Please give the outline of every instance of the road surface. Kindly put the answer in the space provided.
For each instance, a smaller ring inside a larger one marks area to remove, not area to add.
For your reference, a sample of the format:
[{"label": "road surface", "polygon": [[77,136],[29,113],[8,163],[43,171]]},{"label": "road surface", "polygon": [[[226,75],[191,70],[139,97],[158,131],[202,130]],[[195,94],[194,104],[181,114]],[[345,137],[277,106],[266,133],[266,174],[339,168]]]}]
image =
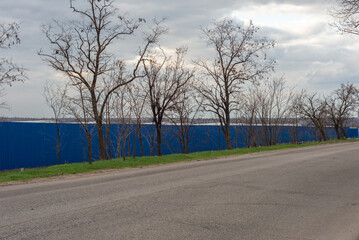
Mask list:
[{"label": "road surface", "polygon": [[354,142],[269,152],[187,163],[181,163],[138,169],[116,171],[67,179],[54,180],[0,187],[0,239],[154,239],[276,239],[321,239],[330,240],[359,239],[359,142]]}]

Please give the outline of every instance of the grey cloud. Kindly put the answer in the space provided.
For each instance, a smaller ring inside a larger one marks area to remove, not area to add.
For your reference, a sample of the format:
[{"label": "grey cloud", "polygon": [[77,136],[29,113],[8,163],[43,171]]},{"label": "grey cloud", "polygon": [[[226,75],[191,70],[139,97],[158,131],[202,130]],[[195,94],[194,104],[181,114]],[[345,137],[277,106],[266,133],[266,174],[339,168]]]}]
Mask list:
[{"label": "grey cloud", "polygon": [[[134,18],[143,17],[148,21],[136,35],[118,43],[113,49],[122,58],[129,59],[136,53],[138,46],[141,42],[141,36],[140,32],[145,30],[150,24],[150,20],[154,17],[168,17],[167,24],[170,30],[169,34],[161,39],[161,45],[172,49],[186,44],[189,48],[189,59],[202,58],[209,58],[211,51],[201,37],[200,26],[205,26],[217,19],[229,14],[234,10],[241,11],[247,7],[272,3],[277,4],[291,4],[299,6],[305,6],[314,13],[319,9],[326,14],[323,10],[333,5],[335,1],[318,0],[314,1],[278,0],[274,1],[254,0],[246,0],[242,1],[234,0],[215,1],[201,0],[196,1],[190,0],[176,1],[154,0],[115,0],[114,2],[119,8],[119,13],[125,13],[129,17]],[[41,97],[43,81],[49,80],[60,79],[36,54],[37,50],[48,47],[48,43],[40,31],[40,24],[49,23],[51,19],[66,20],[73,18],[68,1],[50,0],[18,0],[3,2],[0,11],[0,21],[11,20],[16,20],[21,23],[21,32],[22,44],[6,52],[1,51],[2,56],[12,56],[15,61],[23,64],[29,71],[29,81],[23,84],[17,84],[7,91],[7,100],[12,107],[12,112],[0,112],[0,116],[4,114],[14,116],[34,116],[38,117],[49,116],[50,112],[45,105]],[[356,65],[359,60],[359,49],[350,51],[345,47],[352,42],[346,38],[331,42],[323,40],[323,45],[301,44],[287,46],[292,41],[314,37],[322,38],[330,36],[327,32],[328,24],[324,22],[311,28],[303,35],[282,29],[266,27],[261,28],[260,33],[276,41],[277,45],[272,52],[272,56],[278,61],[277,75],[285,74],[289,82],[298,86],[318,90],[324,89],[330,91],[344,81],[358,82],[357,78],[359,71]],[[75,0],[80,3],[85,0]]]}]

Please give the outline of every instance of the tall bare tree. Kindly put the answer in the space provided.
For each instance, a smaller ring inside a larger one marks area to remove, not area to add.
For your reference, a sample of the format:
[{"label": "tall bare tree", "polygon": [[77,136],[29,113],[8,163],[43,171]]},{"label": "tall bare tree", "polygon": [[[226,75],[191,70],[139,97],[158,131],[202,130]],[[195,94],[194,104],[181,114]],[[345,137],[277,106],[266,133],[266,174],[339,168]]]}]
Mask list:
[{"label": "tall bare tree", "polygon": [[66,112],[65,110],[66,106],[67,94],[67,85],[63,88],[57,85],[46,82],[43,92],[46,103],[51,109],[54,115],[55,122],[57,133],[56,145],[58,164],[61,164],[61,146],[62,148],[61,126],[60,124],[62,119],[66,116]]},{"label": "tall bare tree", "polygon": [[130,83],[132,84],[127,85],[127,91],[129,95],[129,101],[133,116],[135,118],[134,122],[135,126],[135,132],[133,149],[132,153],[132,157],[135,158],[136,154],[137,143],[139,140],[141,152],[142,157],[143,155],[144,157],[144,149],[142,132],[143,122],[142,118],[144,117],[144,110],[148,95],[148,92],[143,91],[143,89],[139,84],[135,83]]},{"label": "tall bare tree", "polygon": [[[241,138],[244,142],[247,147],[257,147],[258,143],[259,134],[258,127],[259,122],[257,116],[258,108],[258,104],[256,100],[256,96],[255,92],[253,88],[249,88],[247,91],[243,91],[240,96],[238,100],[239,106],[237,113],[237,118],[236,120],[237,124],[242,126],[240,133]],[[238,128],[236,132],[238,132]]]},{"label": "tall bare tree", "polygon": [[305,94],[305,92],[301,91],[303,92],[295,92],[294,95],[292,102],[292,106],[291,106],[289,111],[290,115],[288,119],[288,132],[290,139],[292,143],[298,143],[300,135],[299,128],[300,130],[301,123],[303,120],[303,116],[300,112],[300,103],[298,106],[297,102],[303,99],[303,94]]},{"label": "tall bare tree", "polygon": [[[11,86],[13,82],[23,81],[27,78],[23,67],[21,67],[13,62],[12,59],[0,57],[0,98],[4,93],[4,85],[8,85]],[[19,30],[19,24],[15,23],[5,24],[0,22],[0,49],[4,50],[10,48],[14,45],[20,43]],[[6,107],[5,101],[4,103],[0,103],[0,107]]]},{"label": "tall bare tree", "polygon": [[[79,20],[62,23],[58,21],[54,21],[52,25],[43,26],[43,32],[51,44],[52,48],[48,51],[40,50],[38,53],[52,68],[64,74],[67,78],[71,80],[72,84],[83,85],[85,90],[89,92],[92,113],[97,129],[99,150],[101,159],[107,159],[106,144],[103,127],[105,110],[107,104],[110,97],[118,88],[131,82],[140,76],[140,64],[143,58],[150,46],[158,41],[158,37],[166,30],[158,22],[145,36],[145,42],[143,47],[139,51],[139,57],[132,70],[128,71],[123,60],[118,59],[111,48],[117,41],[133,34],[143,20],[141,17],[138,21],[128,19],[118,14],[118,9],[114,7],[113,1],[105,0],[86,0],[86,8],[79,7],[75,6],[75,1],[70,0],[70,6],[75,15],[79,16]],[[111,78],[115,74],[118,78]]]},{"label": "tall bare tree", "polygon": [[198,97],[198,94],[195,89],[191,83],[187,83],[184,87],[182,92],[175,101],[175,103],[168,114],[166,114],[167,118],[171,121],[175,129],[174,133],[178,138],[182,149],[182,153],[188,153],[189,147],[189,143],[191,139],[190,135],[190,131],[195,121],[199,114],[202,107],[203,99]]},{"label": "tall bare tree", "polygon": [[152,114],[152,119],[156,129],[157,151],[157,155],[162,156],[162,131],[163,119],[167,111],[171,109],[175,105],[176,101],[183,92],[184,91],[184,87],[193,77],[193,71],[186,68],[184,64],[184,57],[187,51],[187,48],[178,48],[176,51],[176,57],[173,61],[163,53],[162,61],[158,59],[161,57],[154,54],[148,59],[143,61],[144,70],[146,75],[145,79],[144,88],[148,93],[148,98]]},{"label": "tall bare tree", "polygon": [[296,107],[295,108],[302,117],[306,119],[310,119],[311,123],[315,128],[317,132],[318,138],[319,141],[324,140],[325,142],[328,138],[326,129],[328,117],[327,116],[327,111],[325,101],[317,96],[317,93],[310,94],[306,93],[302,93],[300,98],[296,98],[296,102],[295,103]]},{"label": "tall bare tree", "polygon": [[342,84],[340,88],[334,91],[332,95],[324,100],[326,104],[329,118],[333,125],[335,129],[336,133],[338,139],[343,138],[348,138],[345,130],[345,126],[348,119],[358,106],[359,99],[359,90],[352,84]]},{"label": "tall bare tree", "polygon": [[202,29],[209,46],[213,47],[216,55],[212,61],[206,61],[202,60],[196,61],[197,65],[202,68],[204,76],[207,76],[203,80],[199,90],[205,99],[204,106],[205,110],[212,113],[218,117],[222,131],[225,137],[227,150],[232,148],[230,133],[231,119],[231,114],[238,107],[237,98],[243,84],[248,81],[255,81],[263,78],[270,72],[274,70],[275,61],[268,58],[266,52],[274,46],[274,42],[265,38],[257,37],[258,29],[251,21],[248,26],[242,26],[230,20],[222,20],[207,28]]},{"label": "tall bare tree", "polygon": [[129,141],[130,131],[131,133],[132,114],[130,102],[130,97],[128,93],[128,88],[124,87],[116,91],[114,97],[111,108],[114,109],[114,114],[115,118],[118,122],[117,126],[118,126],[117,130],[118,130],[117,157],[123,156],[122,157],[125,162],[126,157],[126,146],[130,151]]},{"label": "tall bare tree", "polygon": [[71,94],[66,95],[66,109],[68,113],[75,117],[76,120],[80,125],[85,134],[86,141],[87,145],[87,155],[89,164],[92,164],[93,155],[92,146],[93,127],[90,125],[93,120],[91,114],[90,97],[88,93],[84,89],[84,85],[69,85],[69,87],[73,87],[78,94],[79,95],[71,96]]},{"label": "tall bare tree", "polygon": [[330,10],[330,14],[335,18],[335,22],[331,24],[332,26],[342,33],[349,34],[359,35],[359,1],[357,0],[337,0],[337,6]]},{"label": "tall bare tree", "polygon": [[285,80],[282,76],[281,78],[275,78],[260,85],[256,85],[254,90],[255,94],[255,100],[254,100],[257,104],[257,116],[260,122],[262,129],[261,144],[269,146],[281,141],[281,134],[284,126],[287,120],[291,115],[291,108],[293,104],[294,95],[294,91],[287,86]]}]

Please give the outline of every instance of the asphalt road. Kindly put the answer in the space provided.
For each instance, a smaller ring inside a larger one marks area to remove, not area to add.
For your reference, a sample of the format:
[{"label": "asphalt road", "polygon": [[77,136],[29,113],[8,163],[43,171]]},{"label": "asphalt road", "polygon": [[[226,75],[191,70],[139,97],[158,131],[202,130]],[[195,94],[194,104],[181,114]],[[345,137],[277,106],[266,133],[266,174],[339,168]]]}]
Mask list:
[{"label": "asphalt road", "polygon": [[330,240],[359,239],[359,143],[343,143],[337,144],[261,153],[244,156],[175,164],[105,173],[70,179],[53,180],[26,184],[0,187],[0,239],[167,239],[286,239],[321,239]]}]

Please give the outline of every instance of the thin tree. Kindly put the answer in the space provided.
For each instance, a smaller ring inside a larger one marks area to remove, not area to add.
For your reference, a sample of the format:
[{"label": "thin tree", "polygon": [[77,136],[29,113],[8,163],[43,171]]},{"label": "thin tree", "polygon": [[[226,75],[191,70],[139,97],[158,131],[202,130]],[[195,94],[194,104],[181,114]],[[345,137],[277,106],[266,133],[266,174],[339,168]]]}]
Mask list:
[{"label": "thin tree", "polygon": [[209,46],[214,48],[215,55],[213,61],[208,61],[200,60],[195,62],[203,71],[204,77],[199,91],[205,99],[204,106],[205,110],[214,114],[219,120],[221,129],[225,137],[227,150],[232,148],[230,133],[231,119],[232,112],[236,109],[238,104],[237,99],[243,84],[248,81],[255,81],[263,78],[270,72],[274,70],[275,61],[267,58],[266,52],[274,46],[274,42],[265,38],[257,37],[258,29],[251,21],[248,26],[242,26],[230,20],[222,20],[207,28],[202,29]]},{"label": "thin tree", "polygon": [[129,97],[129,102],[133,115],[135,119],[134,121],[135,125],[135,132],[133,149],[132,153],[132,157],[135,158],[136,154],[137,142],[139,141],[140,145],[141,155],[144,156],[144,149],[142,132],[143,122],[144,110],[148,95],[148,92],[143,91],[142,87],[138,84],[134,82],[126,86]]},{"label": "thin tree", "polygon": [[63,88],[57,85],[46,82],[43,92],[46,104],[50,107],[53,113],[55,122],[56,130],[56,147],[57,153],[58,165],[61,164],[61,150],[62,146],[61,127],[60,123],[66,115],[66,111],[65,110],[66,106],[67,86]]},{"label": "thin tree", "polygon": [[[115,43],[129,35],[133,35],[135,31],[144,20],[141,18],[137,21],[131,20],[117,14],[118,9],[114,7],[113,1],[103,0],[86,0],[87,9],[83,9],[76,7],[73,0],[70,0],[70,6],[74,14],[78,16],[80,20],[62,23],[58,21],[54,21],[53,25],[43,26],[42,30],[52,46],[51,50],[47,51],[40,50],[38,53],[53,69],[62,73],[71,80],[72,84],[84,85],[83,90],[87,91],[90,97],[91,109],[91,113],[96,124],[100,154],[100,159],[107,159],[106,144],[103,128],[105,109],[110,97],[118,88],[131,82],[140,76],[140,64],[143,58],[150,46],[158,41],[158,37],[166,30],[158,22],[145,36],[145,42],[143,47],[139,51],[139,55],[138,60],[131,71],[127,71],[124,61],[116,58],[113,49],[109,50]],[[119,78],[115,79],[111,77],[114,71]]]},{"label": "thin tree", "polygon": [[348,84],[342,84],[340,88],[334,91],[332,95],[326,98],[325,101],[327,108],[329,118],[335,129],[336,133],[338,139],[347,138],[347,135],[345,130],[345,126],[347,121],[351,115],[356,109],[359,101],[358,97],[359,91],[353,84],[346,83]]},{"label": "thin tree", "polygon": [[73,87],[78,94],[74,97],[69,96],[69,94],[65,97],[67,98],[66,103],[66,109],[68,113],[75,117],[76,120],[80,125],[85,134],[86,141],[87,145],[87,155],[89,164],[92,164],[93,155],[92,146],[92,138],[94,129],[91,125],[91,121],[94,119],[91,116],[91,108],[89,98],[90,98],[87,93],[84,89],[83,85],[68,85]]},{"label": "thin tree", "polygon": [[300,98],[296,98],[296,103],[295,101],[296,106],[295,108],[301,116],[305,119],[309,119],[315,128],[318,135],[318,141],[324,140],[325,142],[328,138],[326,129],[327,123],[327,111],[325,101],[317,96],[317,93],[310,94],[306,93],[303,93]]},{"label": "thin tree", "polygon": [[292,104],[292,105],[289,110],[290,114],[288,121],[289,126],[288,127],[288,133],[292,143],[298,143],[299,139],[299,128],[303,119],[298,108],[299,107],[296,103],[298,102],[298,99],[302,99],[303,97],[304,92],[295,92],[293,97]]},{"label": "thin tree", "polygon": [[190,135],[190,131],[193,126],[195,121],[199,114],[202,107],[203,99],[198,97],[198,93],[195,90],[192,84],[188,83],[184,88],[182,92],[176,100],[175,103],[166,116],[171,122],[175,128],[174,133],[177,137],[180,143],[182,149],[182,153],[188,153],[189,147],[189,143],[191,139]]},{"label": "thin tree", "polygon": [[184,92],[184,87],[193,77],[193,71],[186,68],[184,64],[184,57],[187,51],[187,48],[178,48],[176,51],[176,56],[175,60],[172,60],[163,53],[163,60],[158,60],[159,56],[152,55],[149,59],[143,61],[144,70],[146,75],[145,79],[144,88],[148,93],[148,98],[152,115],[152,119],[156,129],[157,153],[158,157],[162,155],[162,126],[164,117],[167,111],[173,107],[179,97]]},{"label": "thin tree", "polygon": [[114,97],[111,108],[114,110],[114,115],[117,122],[118,137],[117,152],[117,157],[122,156],[124,162],[126,159],[126,147],[130,149],[129,143],[129,139],[131,127],[131,117],[132,113],[130,105],[129,95],[128,92],[128,88],[124,87],[116,91]]},{"label": "thin tree", "polygon": [[262,141],[262,145],[268,145],[266,146],[274,145],[281,140],[281,135],[284,126],[291,113],[291,108],[293,104],[293,100],[295,95],[292,89],[289,88],[286,84],[285,80],[282,76],[281,78],[275,78],[260,85],[255,85],[254,89],[255,97],[254,101],[257,103],[257,112],[256,114],[260,122],[262,129],[262,135],[261,139]]},{"label": "thin tree", "polygon": [[108,158],[111,159],[113,158],[112,147],[112,143],[111,139],[112,135],[112,114],[113,110],[111,105],[114,97],[113,95],[109,97],[108,104],[106,104],[104,117],[105,133],[105,137],[107,149]]},{"label": "thin tree", "polygon": [[253,88],[249,88],[247,91],[243,91],[240,96],[238,100],[239,106],[237,113],[237,124],[242,126],[240,133],[241,133],[241,137],[247,147],[257,147],[258,143],[259,134],[258,127],[259,122],[257,118],[258,104],[256,100],[256,96],[255,92]]},{"label": "thin tree", "polygon": [[152,124],[144,127],[141,129],[143,130],[142,135],[145,141],[149,147],[149,150],[150,156],[154,156],[155,154],[156,136],[156,128],[152,120]]}]

